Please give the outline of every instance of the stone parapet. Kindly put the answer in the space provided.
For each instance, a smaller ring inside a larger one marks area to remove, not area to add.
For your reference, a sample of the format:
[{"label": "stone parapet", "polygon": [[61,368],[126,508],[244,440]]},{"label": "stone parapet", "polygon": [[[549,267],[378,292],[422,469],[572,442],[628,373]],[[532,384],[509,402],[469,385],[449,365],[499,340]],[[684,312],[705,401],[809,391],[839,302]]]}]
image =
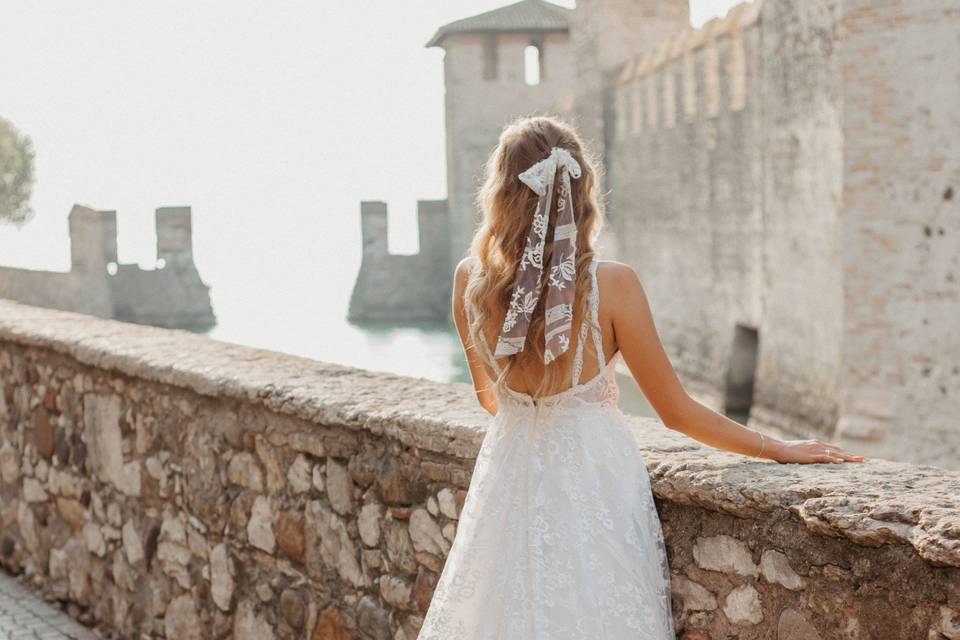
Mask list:
[{"label": "stone parapet", "polygon": [[[470,387],[364,371],[207,339],[184,331],[166,330],[0,301],[0,562],[110,637],[225,638],[415,638],[452,541],[488,416],[477,407]],[[960,638],[960,473],[872,458],[864,464],[784,465],[713,450],[651,420],[630,419],[650,474],[668,548],[678,631],[686,638]]]}]

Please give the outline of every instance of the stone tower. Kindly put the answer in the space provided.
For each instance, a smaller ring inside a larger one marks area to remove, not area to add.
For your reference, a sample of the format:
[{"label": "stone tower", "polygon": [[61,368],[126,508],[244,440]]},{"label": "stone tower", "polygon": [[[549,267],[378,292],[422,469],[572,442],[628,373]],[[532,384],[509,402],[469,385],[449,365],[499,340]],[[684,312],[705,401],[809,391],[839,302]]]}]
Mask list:
[{"label": "stone tower", "polygon": [[[450,222],[449,247],[450,270],[466,254],[479,215],[474,204],[474,196],[483,178],[483,165],[496,145],[503,126],[514,117],[545,111],[561,111],[564,103],[570,105],[576,72],[569,32],[573,11],[542,0],[522,0],[513,4],[447,24],[439,28],[426,46],[444,48],[444,59],[447,179]],[[528,57],[539,62],[539,78],[527,77],[525,70]]]},{"label": "stone tower", "polygon": [[118,261],[116,211],[99,211],[80,205],[74,205],[69,214],[68,219],[71,242],[71,265],[73,271],[91,273],[105,273],[107,265]]},{"label": "stone tower", "polygon": [[157,258],[162,259],[170,266],[181,266],[193,263],[191,208],[186,206],[177,207],[159,207],[155,213],[157,241]]}]

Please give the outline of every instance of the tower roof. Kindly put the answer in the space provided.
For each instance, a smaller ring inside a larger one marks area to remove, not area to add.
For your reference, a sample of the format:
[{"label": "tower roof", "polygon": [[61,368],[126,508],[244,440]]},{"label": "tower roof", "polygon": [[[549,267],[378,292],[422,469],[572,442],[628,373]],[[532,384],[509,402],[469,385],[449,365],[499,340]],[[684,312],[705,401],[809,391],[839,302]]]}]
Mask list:
[{"label": "tower roof", "polygon": [[569,27],[568,17],[572,10],[543,0],[521,0],[512,4],[443,25],[436,32],[426,45],[427,47],[440,46],[447,36],[456,33],[515,32],[567,32]]}]

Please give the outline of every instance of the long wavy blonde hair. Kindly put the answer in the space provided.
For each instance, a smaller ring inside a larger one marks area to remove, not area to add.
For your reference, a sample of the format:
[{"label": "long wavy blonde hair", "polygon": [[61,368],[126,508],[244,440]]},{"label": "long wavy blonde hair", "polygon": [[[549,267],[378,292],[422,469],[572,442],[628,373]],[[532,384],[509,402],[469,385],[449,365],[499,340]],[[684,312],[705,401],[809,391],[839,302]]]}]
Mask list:
[{"label": "long wavy blonde hair", "polygon": [[[476,194],[476,203],[482,214],[482,220],[473,238],[470,254],[478,259],[468,278],[464,295],[470,337],[475,346],[482,340],[492,337],[483,353],[492,354],[508,305],[514,281],[537,202],[538,195],[519,180],[518,175],[533,164],[547,157],[554,146],[566,149],[581,166],[581,177],[571,180],[571,193],[577,230],[574,329],[570,349],[547,365],[543,365],[546,291],[547,278],[543,278],[540,296],[529,325],[525,346],[521,352],[507,357],[495,384],[502,386],[512,370],[516,369],[538,380],[530,395],[540,396],[564,389],[563,380],[570,380],[579,325],[577,317],[590,321],[585,298],[590,286],[589,266],[594,257],[594,241],[603,224],[603,214],[597,191],[597,163],[587,152],[578,132],[570,125],[552,116],[524,116],[508,124],[502,131],[497,145],[484,166],[485,181]],[[559,188],[555,185],[542,263],[549,265],[553,249],[552,237],[557,215],[557,199]]]}]

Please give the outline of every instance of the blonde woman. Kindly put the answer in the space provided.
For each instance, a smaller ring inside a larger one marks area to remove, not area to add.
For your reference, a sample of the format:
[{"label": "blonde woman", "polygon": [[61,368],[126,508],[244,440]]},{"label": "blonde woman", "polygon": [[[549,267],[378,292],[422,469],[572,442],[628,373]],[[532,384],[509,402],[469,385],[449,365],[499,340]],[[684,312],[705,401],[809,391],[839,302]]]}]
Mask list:
[{"label": "blonde woman", "polygon": [[614,364],[622,358],[665,426],[713,447],[787,463],[863,461],[863,457],[821,440],[783,441],[750,430],[696,402],[685,392],[660,342],[641,283],[630,266],[596,258],[593,243],[602,223],[594,167],[573,127],[551,117],[526,117],[507,125],[486,165],[486,179],[476,199],[484,217],[473,239],[471,253],[456,268],[452,306],[479,403],[494,417],[479,451],[456,536],[419,633],[420,640],[524,640],[545,639],[665,640],[674,638],[669,569],[659,520],[642,454],[619,407]]}]

